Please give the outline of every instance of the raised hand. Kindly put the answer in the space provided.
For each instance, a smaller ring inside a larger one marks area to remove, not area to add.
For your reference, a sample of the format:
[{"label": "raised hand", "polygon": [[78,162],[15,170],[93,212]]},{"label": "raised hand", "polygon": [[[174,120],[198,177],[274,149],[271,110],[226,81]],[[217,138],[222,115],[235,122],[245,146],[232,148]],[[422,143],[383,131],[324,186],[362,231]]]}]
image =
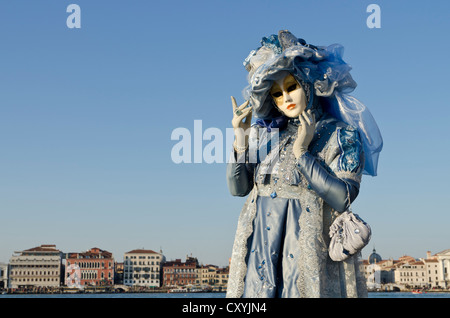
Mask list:
[{"label": "raised hand", "polygon": [[252,112],[252,108],[248,106],[249,101],[245,102],[238,107],[235,99],[232,95],[231,99],[233,107],[233,114],[232,125],[234,130],[235,136],[235,142],[234,146],[236,151],[246,149],[248,145],[248,130],[251,126]]},{"label": "raised hand", "polygon": [[298,135],[296,140],[293,146],[293,152],[295,157],[298,158],[308,151],[309,144],[310,144],[314,136],[315,126],[316,122],[314,114],[310,110],[302,112],[299,116],[300,124],[298,128]]}]

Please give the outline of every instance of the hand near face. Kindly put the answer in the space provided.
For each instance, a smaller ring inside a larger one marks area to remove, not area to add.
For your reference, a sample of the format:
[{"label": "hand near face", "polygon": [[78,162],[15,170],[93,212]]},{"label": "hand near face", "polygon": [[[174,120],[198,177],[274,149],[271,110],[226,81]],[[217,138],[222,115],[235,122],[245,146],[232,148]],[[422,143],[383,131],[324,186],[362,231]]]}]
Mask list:
[{"label": "hand near face", "polygon": [[252,111],[252,107],[248,107],[249,101],[245,102],[238,107],[235,99],[233,96],[231,97],[233,108],[233,114],[232,125],[234,130],[235,136],[235,146],[240,148],[247,147],[248,143],[248,137],[247,130],[251,127]]},{"label": "hand near face", "polygon": [[298,128],[298,135],[296,140],[294,143],[293,147],[294,157],[298,158],[308,151],[309,144],[310,144],[314,136],[316,121],[314,114],[309,110],[307,111],[303,111],[299,116],[300,124]]}]

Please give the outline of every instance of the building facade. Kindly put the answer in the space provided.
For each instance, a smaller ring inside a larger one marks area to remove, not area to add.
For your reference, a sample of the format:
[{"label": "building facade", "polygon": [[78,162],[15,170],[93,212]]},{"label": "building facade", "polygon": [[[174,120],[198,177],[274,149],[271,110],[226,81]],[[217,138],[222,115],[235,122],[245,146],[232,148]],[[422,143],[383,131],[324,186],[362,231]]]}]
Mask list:
[{"label": "building facade", "polygon": [[429,260],[428,258],[423,260],[423,261],[425,268],[424,267],[426,278],[426,285],[428,285],[428,287],[435,287],[439,286],[439,264],[437,259],[430,258]]},{"label": "building facade", "polygon": [[375,289],[379,288],[384,284],[390,284],[395,285],[401,289],[441,288],[446,289],[450,287],[450,249],[448,249],[433,255],[428,250],[426,258],[416,259],[410,256],[403,256],[396,260],[381,260],[381,257],[374,258],[372,253],[369,259],[363,261],[364,272],[367,280],[368,289]]},{"label": "building facade", "polygon": [[164,286],[171,287],[193,285],[197,285],[197,277],[198,273],[197,269],[199,266],[197,258],[187,257],[185,262],[181,262],[181,259],[176,259],[175,261],[171,261],[164,264],[163,269],[163,282]]},{"label": "building facade", "polygon": [[115,268],[114,275],[114,280],[115,284],[123,284],[124,272],[124,263],[122,262],[116,262],[114,268]]},{"label": "building facade", "polygon": [[216,276],[218,268],[217,266],[213,265],[203,265],[198,267],[196,271],[197,273],[196,284],[198,285],[211,286],[215,285],[216,280]]},{"label": "building facade", "polygon": [[428,287],[428,283],[426,275],[426,264],[422,261],[416,261],[412,261],[401,264],[396,268],[395,273],[395,283],[399,285],[403,286],[407,288],[423,288]]},{"label": "building facade", "polygon": [[70,285],[67,282],[71,275],[73,270],[76,269],[80,276],[79,281],[80,287],[95,286],[110,286],[114,285],[114,262],[113,253],[94,247],[85,252],[81,252],[67,253],[66,258],[65,277],[66,285]]},{"label": "building facade", "polygon": [[10,288],[14,289],[19,288],[48,288],[59,287],[61,282],[61,268],[62,252],[56,249],[56,245],[41,245],[41,246],[15,253],[10,260]]},{"label": "building facade", "polygon": [[438,266],[438,285],[443,288],[450,288],[450,249],[447,249],[443,251],[436,254],[435,255],[435,259],[437,260]]},{"label": "building facade", "polygon": [[225,267],[227,268],[221,268],[217,270],[216,275],[216,279],[215,283],[214,290],[218,292],[226,292],[227,288],[228,281],[229,275],[229,267]]},{"label": "building facade", "polygon": [[8,287],[8,264],[2,263],[0,263],[0,290],[7,289]]},{"label": "building facade", "polygon": [[124,255],[123,270],[123,284],[129,286],[135,286],[155,288],[160,287],[162,282],[162,267],[165,261],[165,257],[163,256],[162,252],[158,253],[152,250],[138,249],[127,252]]}]

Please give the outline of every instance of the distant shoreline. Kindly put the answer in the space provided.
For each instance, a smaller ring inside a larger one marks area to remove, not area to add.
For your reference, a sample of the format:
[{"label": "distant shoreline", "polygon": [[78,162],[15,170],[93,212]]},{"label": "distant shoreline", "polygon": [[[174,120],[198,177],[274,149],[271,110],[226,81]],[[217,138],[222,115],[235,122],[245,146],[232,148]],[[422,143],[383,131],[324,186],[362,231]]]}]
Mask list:
[{"label": "distant shoreline", "polygon": [[[177,294],[217,294],[226,293],[226,291],[193,291],[171,292],[167,287],[162,289],[144,290],[117,291],[117,289],[99,290],[63,290],[43,291],[27,291],[23,290],[9,291],[0,291],[0,296],[3,295],[87,295],[91,294],[95,295],[122,294],[170,294],[174,295]],[[413,291],[418,289],[412,289],[408,290],[369,290],[368,293],[374,293],[372,294],[383,293],[388,293],[392,294],[401,293],[413,293]],[[425,294],[429,294],[433,293],[438,294],[450,294],[450,290],[425,290],[421,293]]]}]

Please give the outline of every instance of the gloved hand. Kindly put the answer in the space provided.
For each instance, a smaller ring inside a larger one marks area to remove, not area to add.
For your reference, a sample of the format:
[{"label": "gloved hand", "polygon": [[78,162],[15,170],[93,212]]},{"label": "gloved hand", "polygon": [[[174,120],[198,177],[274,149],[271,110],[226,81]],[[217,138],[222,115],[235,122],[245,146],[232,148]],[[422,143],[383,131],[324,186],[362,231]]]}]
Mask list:
[{"label": "gloved hand", "polygon": [[242,104],[238,107],[235,99],[233,96],[231,97],[233,108],[233,114],[232,125],[234,130],[235,138],[234,147],[237,152],[243,152],[248,146],[248,139],[249,129],[251,125],[252,113],[252,107],[247,107],[249,102],[248,100]]},{"label": "gloved hand", "polygon": [[298,135],[296,141],[294,142],[293,149],[294,156],[298,159],[300,157],[306,152],[308,151],[309,144],[310,144],[314,136],[316,120],[314,115],[311,110],[303,111],[299,116],[300,124],[298,128]]}]

